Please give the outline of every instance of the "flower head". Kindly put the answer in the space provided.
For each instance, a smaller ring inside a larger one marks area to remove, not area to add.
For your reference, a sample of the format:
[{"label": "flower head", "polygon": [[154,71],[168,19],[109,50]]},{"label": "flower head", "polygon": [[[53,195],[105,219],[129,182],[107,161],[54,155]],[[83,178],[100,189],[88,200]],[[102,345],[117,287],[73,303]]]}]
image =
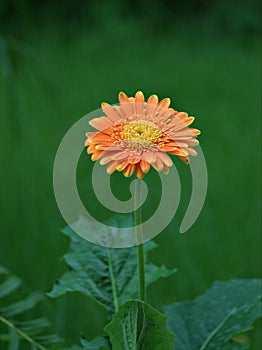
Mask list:
[{"label": "flower head", "polygon": [[110,174],[116,171],[123,172],[124,176],[128,177],[135,173],[140,180],[149,171],[151,166],[158,171],[162,171],[167,174],[172,164],[172,160],[167,154],[172,154],[182,159],[185,163],[189,163],[189,155],[194,156],[198,153],[191,147],[199,144],[195,137],[200,134],[199,129],[187,128],[194,121],[194,117],[189,117],[187,113],[175,111],[173,108],[169,108],[170,103],[170,99],[166,98],[159,102],[156,95],[151,96],[145,102],[143,93],[139,90],[134,97],[129,97],[123,92],[119,92],[119,100],[120,104],[112,106],[106,103],[102,103],[102,108],[105,115],[91,120],[89,124],[97,130],[96,132],[87,132],[85,144],[88,154],[92,154],[92,160],[95,161],[99,159],[101,165],[107,164],[107,172]]}]

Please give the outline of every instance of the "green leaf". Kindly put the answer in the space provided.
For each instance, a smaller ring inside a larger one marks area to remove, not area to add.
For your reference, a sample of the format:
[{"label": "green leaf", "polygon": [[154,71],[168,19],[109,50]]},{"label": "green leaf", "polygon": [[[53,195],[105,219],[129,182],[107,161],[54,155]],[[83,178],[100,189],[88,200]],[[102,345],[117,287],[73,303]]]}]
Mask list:
[{"label": "green leaf", "polygon": [[248,344],[239,344],[231,338],[240,333],[250,330],[254,321],[261,316],[261,280],[255,279],[249,280],[233,280],[226,282],[216,282],[208,291],[191,302],[180,302],[170,305],[165,308],[166,313],[170,316],[168,323],[169,328],[176,335],[175,350],[236,350],[248,348]]},{"label": "green leaf", "polygon": [[43,317],[37,319],[26,321],[21,321],[16,323],[16,326],[20,328],[25,332],[40,330],[49,326],[50,324],[47,318]]},{"label": "green leaf", "polygon": [[81,338],[81,345],[72,345],[71,347],[63,348],[59,348],[59,350],[110,350],[111,348],[110,342],[106,336],[105,336],[102,335],[95,338],[90,341],[86,340],[85,338]]},{"label": "green leaf", "polygon": [[47,345],[60,343],[62,342],[62,338],[55,334],[47,334],[49,335],[45,335],[37,336],[35,337],[36,341],[44,345]]},{"label": "green leaf", "polygon": [[39,301],[43,300],[44,296],[41,292],[34,292],[24,299],[19,301],[0,309],[0,313],[1,313],[6,317],[8,317],[23,313],[24,312],[33,308]]},{"label": "green leaf", "polygon": [[19,341],[20,339],[18,334],[15,329],[10,329],[10,340],[8,350],[18,350],[19,348],[19,343],[20,343]]},{"label": "green leaf", "polygon": [[21,285],[21,281],[18,277],[14,276],[11,276],[5,280],[0,286],[0,298],[2,298],[8,295],[14,291]]},{"label": "green leaf", "polygon": [[140,300],[130,300],[120,307],[119,311],[114,315],[113,319],[104,329],[109,336],[112,344],[113,350],[164,350],[172,350],[174,347],[174,336],[166,327],[167,316],[160,313],[150,305]]},{"label": "green leaf", "polygon": [[87,341],[87,340],[83,338],[81,339],[81,343],[83,347],[84,350],[110,350],[111,347],[110,346],[109,340],[104,336],[99,336],[90,341]]},{"label": "green leaf", "polygon": [[[76,234],[67,226],[63,231],[71,240],[69,251],[64,257],[65,260],[70,269],[63,274],[61,278],[57,281],[52,290],[48,295],[51,297],[57,297],[68,292],[80,292],[102,304],[111,314],[114,311],[112,282],[110,278],[109,267],[110,263],[107,252],[107,248],[95,245],[85,240]],[[112,265],[112,269],[115,281],[118,298],[118,303],[121,304],[129,299],[137,297],[138,281],[137,250],[135,246],[131,248],[115,249],[110,249]],[[161,277],[167,277],[174,273],[176,269],[170,270],[163,266],[157,266],[146,260],[145,270],[146,274],[146,283],[147,287]],[[145,257],[147,257],[151,250],[155,248],[156,244],[152,241],[145,243]]]},{"label": "green leaf", "polygon": [[[38,303],[44,299],[44,295],[40,292],[36,292],[26,295],[24,291],[25,288],[18,288],[21,284],[21,280],[17,277],[10,274],[8,270],[0,266],[1,281],[0,292],[1,297],[9,296],[0,300],[2,305],[3,305],[0,310],[0,319],[1,331],[3,327],[5,333],[0,335],[0,349],[2,349],[2,343],[5,342],[9,345],[3,348],[10,350],[15,350],[22,348],[22,344],[26,342],[28,346],[27,348],[32,350],[39,349],[43,350],[47,349],[41,344],[53,345],[61,342],[61,338],[56,335],[51,334],[45,335],[46,329],[49,325],[48,320],[44,317],[39,317],[31,320],[27,318],[35,314],[34,308]],[[26,312],[30,310],[30,313]]]}]

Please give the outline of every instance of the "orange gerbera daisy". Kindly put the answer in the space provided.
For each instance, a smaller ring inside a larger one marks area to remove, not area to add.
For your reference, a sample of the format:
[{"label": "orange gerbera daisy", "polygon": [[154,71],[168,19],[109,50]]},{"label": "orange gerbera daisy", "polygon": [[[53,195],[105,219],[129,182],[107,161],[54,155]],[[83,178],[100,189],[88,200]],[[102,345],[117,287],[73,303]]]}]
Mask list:
[{"label": "orange gerbera daisy", "polygon": [[172,160],[166,153],[172,154],[182,159],[185,163],[189,163],[189,155],[195,156],[197,153],[191,146],[199,145],[196,136],[200,134],[199,129],[187,128],[194,121],[194,117],[189,117],[187,113],[175,111],[173,108],[169,108],[170,103],[170,99],[166,98],[159,102],[156,95],[151,96],[145,102],[143,93],[139,90],[134,97],[129,97],[123,92],[119,92],[119,100],[120,104],[112,106],[106,103],[102,103],[102,108],[105,115],[91,120],[89,124],[99,131],[95,132],[88,132],[85,144],[88,154],[92,154],[92,161],[100,159],[100,165],[107,164],[107,172],[111,174],[116,171],[123,172],[124,176],[130,177],[135,171],[137,178],[141,179],[149,171],[151,166],[158,171],[162,171],[167,174],[172,164]]}]

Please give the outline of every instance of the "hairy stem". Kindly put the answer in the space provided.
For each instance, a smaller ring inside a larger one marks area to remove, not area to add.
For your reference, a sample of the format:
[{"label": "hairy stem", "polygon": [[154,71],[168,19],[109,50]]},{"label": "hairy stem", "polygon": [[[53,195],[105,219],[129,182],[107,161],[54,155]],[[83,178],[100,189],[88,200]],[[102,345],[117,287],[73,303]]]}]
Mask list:
[{"label": "hairy stem", "polygon": [[136,209],[134,213],[135,219],[136,232],[137,242],[137,254],[138,258],[139,280],[139,298],[144,301],[145,301],[145,271],[144,264],[145,266],[144,257],[143,236],[142,225],[141,227],[142,219],[142,212],[140,202],[141,204],[141,180],[137,180],[136,182],[135,195],[135,201],[137,209]]},{"label": "hairy stem", "polygon": [[116,283],[113,270],[112,260],[111,256],[111,252],[110,248],[107,248],[107,253],[108,261],[109,271],[112,288],[113,297],[115,312],[117,312],[119,308],[118,301],[117,292]]}]

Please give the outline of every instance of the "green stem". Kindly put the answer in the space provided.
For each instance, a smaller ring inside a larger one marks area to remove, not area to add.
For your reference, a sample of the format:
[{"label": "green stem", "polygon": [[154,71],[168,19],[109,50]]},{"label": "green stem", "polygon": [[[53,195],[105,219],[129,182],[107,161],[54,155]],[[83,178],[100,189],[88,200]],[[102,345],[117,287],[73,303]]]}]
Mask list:
[{"label": "green stem", "polygon": [[145,271],[144,264],[145,266],[144,257],[143,236],[142,225],[141,227],[142,219],[142,212],[140,202],[141,204],[141,180],[137,180],[136,182],[135,197],[135,201],[137,209],[136,209],[134,213],[135,219],[136,232],[137,242],[137,254],[138,258],[139,280],[139,298],[144,301],[145,301]]},{"label": "green stem", "polygon": [[22,331],[13,324],[8,320],[5,318],[1,316],[0,317],[0,321],[8,327],[15,330],[20,337],[29,342],[29,343],[33,345],[40,350],[48,350],[40,344],[35,341],[29,336],[24,332]]},{"label": "green stem", "polygon": [[112,288],[113,298],[115,310],[115,312],[117,312],[119,308],[118,301],[117,292],[116,283],[113,270],[112,260],[111,256],[111,252],[110,248],[107,248],[107,253],[108,261],[109,271]]}]

